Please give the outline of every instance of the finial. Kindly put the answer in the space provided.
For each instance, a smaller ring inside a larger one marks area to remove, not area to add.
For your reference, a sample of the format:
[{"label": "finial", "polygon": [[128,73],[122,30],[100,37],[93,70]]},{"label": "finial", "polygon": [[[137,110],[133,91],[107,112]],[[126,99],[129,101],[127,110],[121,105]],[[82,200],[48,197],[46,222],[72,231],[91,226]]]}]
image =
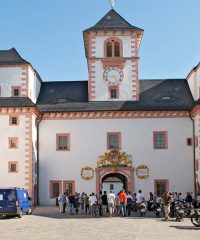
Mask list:
[{"label": "finial", "polygon": [[113,8],[114,10],[115,0],[110,0],[112,10]]}]

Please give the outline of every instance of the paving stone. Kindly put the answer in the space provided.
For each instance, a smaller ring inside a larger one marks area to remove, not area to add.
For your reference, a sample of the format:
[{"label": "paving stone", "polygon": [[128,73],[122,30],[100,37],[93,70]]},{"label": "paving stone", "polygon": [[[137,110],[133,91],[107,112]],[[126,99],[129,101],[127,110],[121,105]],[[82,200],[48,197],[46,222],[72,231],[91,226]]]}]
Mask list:
[{"label": "paving stone", "polygon": [[162,219],[157,219],[151,215],[148,217],[143,218],[135,216],[131,217],[115,217],[111,218],[107,217],[93,217],[82,215],[74,215],[72,216],[67,213],[59,213],[57,207],[36,207],[33,215],[23,215],[22,219],[13,218],[0,220],[0,240],[39,240],[43,239],[48,240],[60,240],[64,239],[77,240],[109,240],[113,239],[118,240],[158,240],[182,240],[199,239],[200,235],[200,229],[193,226],[189,219],[186,219],[182,222],[177,222],[172,219],[165,221]]}]

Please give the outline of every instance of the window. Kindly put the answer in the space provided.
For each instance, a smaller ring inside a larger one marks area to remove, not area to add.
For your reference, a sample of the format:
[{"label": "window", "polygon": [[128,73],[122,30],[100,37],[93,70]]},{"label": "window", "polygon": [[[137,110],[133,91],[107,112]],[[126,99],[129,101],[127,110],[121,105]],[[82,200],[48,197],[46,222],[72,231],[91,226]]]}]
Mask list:
[{"label": "window", "polygon": [[12,95],[11,93],[12,97],[17,97],[21,96],[21,87],[18,86],[14,87],[16,86],[12,87]]},{"label": "window", "polygon": [[75,181],[63,181],[63,192],[66,192],[68,194],[73,194],[75,191]]},{"label": "window", "polygon": [[35,162],[35,174],[37,174],[37,162]]},{"label": "window", "polygon": [[199,161],[200,160],[196,159],[195,164],[195,170],[199,170]]},{"label": "window", "polygon": [[192,138],[187,138],[187,146],[192,146]]},{"label": "window", "polygon": [[14,161],[8,163],[8,172],[13,173],[17,173],[18,171],[18,162],[12,162]]},{"label": "window", "polygon": [[117,149],[121,149],[121,133],[116,133],[117,132],[113,133],[107,133],[107,148],[110,149],[114,149],[112,148]]},{"label": "window", "polygon": [[195,147],[198,147],[198,136],[195,136]]},{"label": "window", "polygon": [[18,138],[14,137],[16,138],[9,138],[9,148],[18,148]]},{"label": "window", "polygon": [[19,123],[19,117],[17,116],[9,116],[9,121],[10,125],[18,125]]},{"label": "window", "polygon": [[166,149],[168,148],[167,137],[167,132],[155,132],[154,131],[153,136],[154,149]]},{"label": "window", "polygon": [[57,134],[57,150],[60,151],[69,151],[70,149],[70,134]]},{"label": "window", "polygon": [[110,191],[113,190],[114,190],[114,184],[110,184]]},{"label": "window", "polygon": [[105,46],[105,57],[121,57],[122,55],[122,41],[120,39],[116,38],[111,38],[105,41],[105,43],[104,48]]},{"label": "window", "polygon": [[108,42],[107,45],[107,57],[112,57],[112,43]]},{"label": "window", "polygon": [[62,181],[58,180],[54,181],[50,181],[50,198],[57,198],[62,191]]},{"label": "window", "polygon": [[119,42],[115,42],[114,45],[114,56],[116,57],[120,57],[120,46]]},{"label": "window", "polygon": [[119,88],[115,86],[116,87],[109,87],[109,98],[112,99],[118,99],[119,97]]},{"label": "window", "polygon": [[155,193],[157,193],[157,196],[161,196],[164,192],[169,190],[169,184],[168,180],[156,180],[154,181],[155,187]]}]

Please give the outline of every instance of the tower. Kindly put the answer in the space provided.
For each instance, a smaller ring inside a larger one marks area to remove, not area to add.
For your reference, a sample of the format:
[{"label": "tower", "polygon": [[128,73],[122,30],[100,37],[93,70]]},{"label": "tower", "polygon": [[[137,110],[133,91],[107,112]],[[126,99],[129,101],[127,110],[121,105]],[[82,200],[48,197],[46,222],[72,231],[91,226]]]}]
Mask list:
[{"label": "tower", "polygon": [[139,60],[138,53],[143,33],[143,30],[130,24],[113,9],[111,9],[97,24],[90,28],[86,29],[83,33],[85,47],[85,51],[88,64],[88,71],[89,75],[88,84],[88,91],[89,101],[134,101],[139,100],[138,64]]}]

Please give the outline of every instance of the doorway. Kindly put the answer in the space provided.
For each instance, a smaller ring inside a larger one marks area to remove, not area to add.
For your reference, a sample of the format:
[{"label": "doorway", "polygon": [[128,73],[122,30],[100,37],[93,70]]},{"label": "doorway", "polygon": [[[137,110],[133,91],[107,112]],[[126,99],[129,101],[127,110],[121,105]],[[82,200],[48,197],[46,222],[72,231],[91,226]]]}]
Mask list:
[{"label": "doorway", "polygon": [[110,173],[106,175],[102,178],[101,187],[102,185],[102,192],[106,191],[109,194],[112,189],[116,195],[117,194],[121,191],[122,188],[126,190],[124,191],[128,191],[128,183],[127,178],[123,175],[119,173]]}]

